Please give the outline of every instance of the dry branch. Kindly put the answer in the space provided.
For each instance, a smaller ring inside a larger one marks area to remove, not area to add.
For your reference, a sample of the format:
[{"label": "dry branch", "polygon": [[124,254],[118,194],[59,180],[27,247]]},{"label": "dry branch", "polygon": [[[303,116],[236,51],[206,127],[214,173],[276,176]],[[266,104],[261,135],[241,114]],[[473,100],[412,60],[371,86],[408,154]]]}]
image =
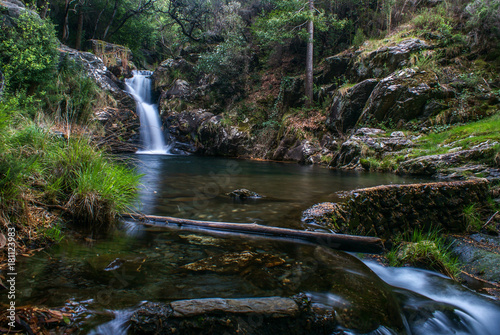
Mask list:
[{"label": "dry branch", "polygon": [[231,223],[221,222],[199,221],[170,217],[134,214],[127,213],[121,215],[122,217],[137,220],[143,225],[149,227],[172,229],[172,226],[167,226],[167,224],[176,225],[180,229],[184,227],[193,227],[224,232],[232,232],[248,234],[254,234],[272,237],[297,239],[340,250],[354,252],[375,253],[379,253],[383,252],[384,248],[381,238],[339,234],[323,233],[282,228],[265,226],[257,224]]}]

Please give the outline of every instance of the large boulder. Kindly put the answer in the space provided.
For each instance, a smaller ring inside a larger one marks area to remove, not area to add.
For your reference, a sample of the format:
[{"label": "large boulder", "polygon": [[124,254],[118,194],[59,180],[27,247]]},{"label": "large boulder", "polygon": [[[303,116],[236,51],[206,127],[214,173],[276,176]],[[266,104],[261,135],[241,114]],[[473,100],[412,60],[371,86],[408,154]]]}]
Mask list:
[{"label": "large boulder", "polygon": [[363,80],[369,78],[379,78],[385,76],[394,71],[408,66],[409,60],[412,53],[431,48],[431,46],[426,42],[420,39],[415,38],[411,38],[402,41],[395,45],[391,46],[385,46],[369,52],[363,52],[362,48],[358,51],[358,55],[353,61],[351,68],[351,72],[350,76],[358,80]]},{"label": "large boulder", "polygon": [[364,109],[366,103],[378,82],[376,79],[368,79],[359,83],[348,89],[345,93],[337,91],[334,97],[331,105],[327,121],[327,126],[334,131],[344,133],[355,126]]},{"label": "large boulder", "polygon": [[6,10],[5,11],[8,17],[18,18],[23,12],[27,10],[23,2],[19,0],[1,0],[0,2],[0,6],[4,8],[2,11]]},{"label": "large boulder", "polygon": [[237,127],[224,125],[222,121],[222,117],[201,109],[195,110],[186,110],[181,112],[171,111],[164,111],[162,114],[163,123],[165,124],[171,140],[174,144],[174,150],[178,150],[190,153],[199,153],[209,155],[231,156],[235,157],[244,155],[248,152],[249,136],[247,132],[239,130]]},{"label": "large boulder", "polygon": [[198,129],[198,140],[201,145],[200,152],[207,155],[216,155],[223,156],[238,157],[247,155],[250,150],[248,146],[250,137],[248,133],[240,130],[236,127],[223,125],[221,116],[212,116],[212,117],[203,122]]},{"label": "large boulder", "polygon": [[340,150],[336,154],[332,160],[330,165],[334,167],[345,168],[345,169],[354,168],[358,165],[362,150],[362,146],[360,142],[356,140],[349,139],[342,144]]},{"label": "large boulder", "polygon": [[82,52],[71,48],[61,44],[59,49],[61,59],[66,57],[73,60],[78,64],[82,65],[88,76],[94,80],[99,86],[103,90],[111,94],[117,102],[119,107],[122,107],[135,110],[135,101],[129,94],[124,91],[125,87],[123,82],[118,80],[115,75],[108,70],[101,58],[98,57],[92,53],[88,52]]},{"label": "large boulder", "polygon": [[175,81],[181,78],[188,78],[194,74],[194,66],[182,58],[178,58],[174,59],[168,59],[162,62],[159,66],[154,72],[152,76],[153,81],[155,90],[159,90],[164,91],[168,90],[173,85]]},{"label": "large boulder", "polygon": [[305,93],[304,89],[305,85],[303,77],[287,77],[283,78],[280,89],[281,91],[281,101],[283,108],[292,108],[300,106],[302,104],[304,95]]},{"label": "large boulder", "polygon": [[342,53],[337,55],[325,58],[320,65],[321,69],[319,73],[315,77],[315,84],[321,85],[331,83],[344,75],[348,72],[350,62],[355,55],[351,53]]},{"label": "large boulder", "polygon": [[382,121],[391,121],[397,124],[400,120],[406,121],[422,117],[430,117],[427,112],[431,111],[435,113],[437,111],[434,107],[431,109],[425,108],[436,100],[446,98],[453,94],[439,85],[438,78],[433,74],[409,68],[398,71],[383,79],[376,85],[368,100],[360,118],[360,122],[367,122],[371,120]]}]

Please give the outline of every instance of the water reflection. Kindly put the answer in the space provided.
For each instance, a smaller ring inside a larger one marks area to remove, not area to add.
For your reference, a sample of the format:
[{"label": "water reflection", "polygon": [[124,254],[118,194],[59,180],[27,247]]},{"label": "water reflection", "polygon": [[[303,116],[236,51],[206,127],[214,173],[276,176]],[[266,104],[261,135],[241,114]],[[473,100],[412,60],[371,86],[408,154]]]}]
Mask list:
[{"label": "water reflection", "polygon": [[[341,172],[315,166],[303,166],[296,164],[237,160],[189,156],[140,156],[138,170],[145,175],[142,181],[144,185],[141,195],[142,213],[154,215],[175,216],[190,219],[233,222],[256,222],[268,225],[295,228],[300,228],[300,218],[302,211],[316,203],[327,201],[340,201],[336,192],[383,184],[406,183],[422,180],[412,178],[408,178],[387,174],[371,174],[360,172]],[[259,199],[248,199],[244,201],[236,201],[227,195],[232,190],[245,188],[265,196]]]}]

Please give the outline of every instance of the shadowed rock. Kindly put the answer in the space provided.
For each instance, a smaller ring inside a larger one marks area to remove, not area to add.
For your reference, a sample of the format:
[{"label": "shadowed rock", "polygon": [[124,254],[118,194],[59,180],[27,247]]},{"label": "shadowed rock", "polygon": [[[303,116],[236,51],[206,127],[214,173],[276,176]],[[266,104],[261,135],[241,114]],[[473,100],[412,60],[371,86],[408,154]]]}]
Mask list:
[{"label": "shadowed rock", "polygon": [[486,204],[488,196],[488,181],[484,179],[473,179],[465,181],[443,182],[401,185],[387,185],[351,191],[344,203],[327,206],[321,204],[323,210],[317,211],[314,207],[304,212],[303,220],[310,226],[320,225],[339,233],[376,236],[389,239],[397,233],[410,233],[416,230],[423,230],[427,231],[432,228],[442,229],[448,232],[464,232],[467,227],[463,214],[464,208],[473,204],[479,207]]}]

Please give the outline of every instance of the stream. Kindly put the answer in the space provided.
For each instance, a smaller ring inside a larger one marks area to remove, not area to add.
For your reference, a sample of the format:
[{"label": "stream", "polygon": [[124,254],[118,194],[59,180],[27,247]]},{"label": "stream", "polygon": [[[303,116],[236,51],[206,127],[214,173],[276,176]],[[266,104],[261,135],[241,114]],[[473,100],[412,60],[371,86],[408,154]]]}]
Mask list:
[{"label": "stream", "polygon": [[[500,326],[500,308],[497,302],[471,291],[436,273],[410,268],[385,268],[368,261],[361,261],[354,255],[290,241],[282,241],[226,235],[214,236],[201,232],[175,231],[150,231],[132,221],[126,221],[115,229],[91,236],[85,232],[67,236],[61,243],[30,258],[22,259],[19,265],[19,303],[55,307],[65,305],[82,312],[78,324],[82,334],[126,334],[127,322],[132,312],[145,301],[164,302],[185,299],[220,297],[235,298],[281,296],[285,297],[304,292],[315,302],[335,308],[342,302],[352,307],[357,324],[345,334],[398,334],[392,324],[402,316],[408,334],[496,334]],[[187,218],[237,222],[257,222],[265,225],[300,228],[300,213],[315,202],[340,200],[337,192],[382,184],[414,182],[418,180],[389,175],[352,172],[337,172],[319,167],[277,163],[187,156],[153,155],[135,155],[134,160],[140,172],[144,174],[140,195],[141,211],[148,214],[178,216]],[[221,271],[200,271],[193,268],[192,264],[235,255],[257,255],[261,257],[278,257],[284,263],[270,269],[252,261],[241,259],[233,265],[215,264]],[[225,194],[242,186],[266,196],[247,202],[235,201]],[[396,311],[386,314],[387,309]]]},{"label": "stream", "polygon": [[[76,231],[67,235],[62,242],[31,257],[18,260],[17,305],[43,305],[49,307],[64,307],[76,314],[76,325],[80,334],[127,334],[129,320],[134,311],[147,301],[168,303],[177,300],[207,298],[287,297],[304,292],[312,302],[332,310],[339,321],[339,328],[332,334],[463,334],[496,335],[500,327],[500,305],[490,297],[477,294],[437,273],[410,268],[385,268],[371,261],[360,260],[357,256],[320,246],[266,238],[176,230],[162,231],[147,229],[133,221],[123,221],[118,226],[103,232]],[[143,176],[137,208],[143,214],[179,217],[189,219],[259,224],[286,228],[303,229],[300,213],[317,202],[341,202],[341,193],[358,188],[387,184],[420,182],[424,180],[387,174],[335,171],[320,167],[281,163],[204,157],[170,155],[164,140],[155,104],[151,100],[147,71],[128,80],[128,90],[136,98],[141,119],[142,155],[130,155],[131,162]],[[231,198],[228,193],[242,187],[261,194],[262,198],[241,200]]]}]

